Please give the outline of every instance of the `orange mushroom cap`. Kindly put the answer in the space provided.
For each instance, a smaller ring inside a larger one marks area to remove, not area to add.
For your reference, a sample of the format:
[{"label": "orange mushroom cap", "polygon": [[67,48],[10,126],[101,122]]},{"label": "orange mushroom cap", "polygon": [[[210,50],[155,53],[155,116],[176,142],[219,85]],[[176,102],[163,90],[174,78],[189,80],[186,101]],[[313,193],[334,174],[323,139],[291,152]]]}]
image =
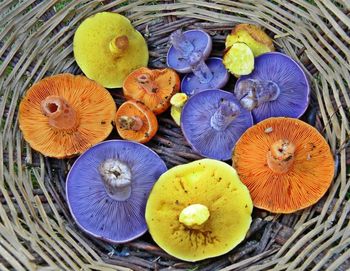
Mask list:
[{"label": "orange mushroom cap", "polygon": [[233,155],[233,164],[237,171],[242,181],[249,189],[255,206],[276,213],[291,213],[310,206],[317,202],[325,193],[329,187],[333,178],[334,172],[334,162],[332,154],[326,141],[316,129],[304,122],[297,119],[280,117],[282,118],[270,118],[263,121],[248,129],[241,137],[236,144]]},{"label": "orange mushroom cap", "polygon": [[157,115],[167,110],[170,106],[170,100],[172,96],[180,90],[180,79],[177,73],[173,70],[168,68],[162,69],[155,69],[153,70],[143,67],[136,70],[128,75],[124,82],[123,87],[124,96],[128,99],[133,99],[139,101],[143,103],[148,107]]},{"label": "orange mushroom cap", "polygon": [[64,158],[73,156],[81,153],[93,145],[105,139],[110,133],[113,127],[112,122],[114,118],[116,110],[116,106],[112,97],[109,92],[97,83],[83,76],[76,76],[69,74],[61,74],[48,77],[34,84],[28,91],[20,103],[19,112],[19,125],[25,139],[30,145],[34,149],[49,157]]},{"label": "orange mushroom cap", "polygon": [[130,100],[123,103],[119,108],[116,114],[115,121],[116,127],[118,132],[120,136],[124,139],[135,141],[141,143],[145,143],[152,139],[152,138],[156,133],[158,129],[158,122],[156,117],[150,109],[140,102],[132,100]]}]

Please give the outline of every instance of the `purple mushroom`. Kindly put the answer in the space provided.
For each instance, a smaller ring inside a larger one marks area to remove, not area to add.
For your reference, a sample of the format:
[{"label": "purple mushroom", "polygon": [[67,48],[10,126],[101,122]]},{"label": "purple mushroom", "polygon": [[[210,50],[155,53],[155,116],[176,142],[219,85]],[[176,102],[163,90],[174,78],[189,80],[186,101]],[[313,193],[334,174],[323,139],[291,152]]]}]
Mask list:
[{"label": "purple mushroom", "polygon": [[191,59],[194,53],[201,56],[203,60],[207,59],[211,51],[212,47],[212,42],[211,38],[205,31],[197,29],[198,30],[191,30],[183,32],[180,30],[173,32],[170,36],[170,42],[172,45],[169,49],[167,56],[167,66],[175,70],[180,73],[188,73],[192,71],[191,64]]},{"label": "purple mushroom", "polygon": [[223,63],[221,58],[214,57],[208,58],[205,62],[198,54],[195,60],[196,55],[194,53],[194,57],[191,58],[192,69],[192,73],[187,74],[183,79],[181,85],[181,91],[185,93],[189,96],[193,95],[207,89],[219,89],[226,85],[229,78],[229,74]]},{"label": "purple mushroom", "polygon": [[94,146],[81,155],[74,163],[67,177],[66,188],[66,195],[69,208],[73,216],[79,227],[92,236],[106,240],[113,243],[123,243],[134,239],[140,236],[146,232],[147,228],[144,216],[146,203],[149,193],[155,182],[167,169],[165,164],[157,154],[144,145],[134,142],[122,140],[111,140],[100,143]]},{"label": "purple mushroom", "polygon": [[236,142],[240,137],[253,123],[252,117],[250,112],[240,106],[238,101],[233,94],[222,90],[207,90],[194,95],[188,100],[183,109],[181,116],[181,128],[186,139],[193,149],[198,152],[202,156],[219,160],[231,160],[232,150]]},{"label": "purple mushroom", "polygon": [[237,81],[235,87],[234,92],[243,107],[252,112],[254,122],[257,123],[267,118],[274,117],[287,117],[298,118],[306,111],[309,101],[310,87],[306,75],[302,69],[293,59],[286,55],[278,52],[271,52],[260,55],[256,58],[254,71],[250,74],[245,76],[241,76]]}]

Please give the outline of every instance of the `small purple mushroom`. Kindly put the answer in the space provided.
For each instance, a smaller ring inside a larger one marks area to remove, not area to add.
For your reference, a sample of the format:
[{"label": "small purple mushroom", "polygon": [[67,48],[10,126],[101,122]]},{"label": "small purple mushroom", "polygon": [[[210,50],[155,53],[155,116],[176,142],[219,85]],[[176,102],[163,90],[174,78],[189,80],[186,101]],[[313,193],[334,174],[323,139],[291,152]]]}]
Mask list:
[{"label": "small purple mushroom", "polygon": [[146,232],[147,228],[144,216],[146,203],[149,193],[155,182],[167,169],[165,164],[157,154],[144,145],[134,142],[122,140],[111,140],[100,143],[94,146],[81,155],[74,163],[67,177],[66,188],[66,195],[68,204],[72,215],[80,228],[92,236],[114,243],[122,243],[130,241],[140,236]]},{"label": "small purple mushroom", "polygon": [[226,85],[229,78],[229,74],[223,63],[221,58],[215,57],[209,58],[205,61],[198,55],[194,54],[194,55],[191,59],[192,69],[192,73],[187,74],[183,79],[181,85],[181,91],[185,93],[189,96],[193,95],[207,89],[219,89]]},{"label": "small purple mushroom", "polygon": [[229,160],[232,154],[232,150],[240,136],[253,124],[251,113],[245,109],[241,107],[238,101],[233,94],[222,90],[207,90],[194,95],[188,100],[183,109],[181,116],[181,128],[186,139],[193,149],[198,152],[202,156],[219,160]]},{"label": "small purple mushroom", "polygon": [[284,54],[276,52],[271,52],[260,55],[256,58],[254,71],[250,74],[245,76],[241,76],[237,81],[235,87],[234,92],[243,107],[252,112],[255,124],[267,118],[274,117],[287,117],[298,118],[306,111],[309,101],[310,87],[306,75],[300,66],[291,58]]},{"label": "small purple mushroom", "polygon": [[212,47],[212,42],[211,38],[205,31],[197,29],[198,30],[191,30],[183,32],[180,30],[173,32],[170,36],[170,42],[172,45],[169,49],[167,56],[167,66],[175,70],[180,73],[188,73],[192,71],[191,66],[191,59],[194,53],[201,56],[203,60],[207,59],[211,51]]}]

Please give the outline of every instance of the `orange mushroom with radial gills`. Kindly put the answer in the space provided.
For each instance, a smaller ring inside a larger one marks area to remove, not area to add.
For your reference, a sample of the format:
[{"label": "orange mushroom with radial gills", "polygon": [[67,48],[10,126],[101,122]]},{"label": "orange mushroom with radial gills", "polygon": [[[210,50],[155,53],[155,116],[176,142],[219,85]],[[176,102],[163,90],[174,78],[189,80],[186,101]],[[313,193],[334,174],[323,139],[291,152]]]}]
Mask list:
[{"label": "orange mushroom with radial gills", "polygon": [[160,114],[165,111],[170,107],[170,100],[173,95],[179,92],[180,88],[180,79],[177,73],[173,70],[168,68],[162,69],[156,69],[152,70],[144,67],[142,67],[129,74],[125,80],[123,86],[123,92],[125,97],[129,100],[131,99],[139,101],[143,103],[153,111],[156,115]]},{"label": "orange mushroom with radial gills", "polygon": [[313,205],[325,194],[331,183],[334,175],[334,160],[327,142],[317,130],[303,121],[296,119],[279,117],[281,118],[270,118],[263,121],[248,129],[237,142],[233,152],[233,165],[236,169],[242,181],[248,188],[250,192],[255,206],[276,213],[291,213]]},{"label": "orange mushroom with radial gills", "polygon": [[34,149],[46,156],[58,158],[66,158],[79,154],[83,152],[93,145],[105,139],[110,133],[113,127],[112,122],[114,118],[116,110],[116,106],[112,97],[109,92],[97,83],[83,76],[76,76],[69,74],[58,74],[44,79],[36,83],[28,90],[19,107],[19,126],[23,134],[24,138],[30,145]]},{"label": "orange mushroom with radial gills", "polygon": [[156,133],[158,129],[158,122],[156,117],[150,109],[140,102],[134,100],[130,100],[123,103],[119,108],[116,114],[115,122],[117,130],[120,136],[124,139],[135,141],[141,143],[145,143],[152,139],[152,138]]}]

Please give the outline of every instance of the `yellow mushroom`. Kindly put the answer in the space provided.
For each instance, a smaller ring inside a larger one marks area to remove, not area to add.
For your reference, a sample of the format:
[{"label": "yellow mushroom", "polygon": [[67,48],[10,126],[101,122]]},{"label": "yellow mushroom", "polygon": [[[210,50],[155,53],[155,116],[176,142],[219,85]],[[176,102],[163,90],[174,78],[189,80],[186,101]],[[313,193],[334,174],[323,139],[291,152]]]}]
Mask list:
[{"label": "yellow mushroom", "polygon": [[180,120],[182,109],[188,99],[188,96],[184,93],[176,93],[175,96],[174,94],[170,100],[171,108],[171,115],[176,124],[180,126]]},{"label": "yellow mushroom", "polygon": [[150,194],[146,207],[146,220],[150,233],[157,244],[168,253],[180,259],[188,261],[196,261],[221,255],[229,251],[239,244],[245,237],[250,225],[253,205],[247,188],[240,181],[235,169],[223,162],[211,159],[204,159],[174,167],[163,174],[155,184]]},{"label": "yellow mushroom", "polygon": [[102,12],[94,15],[83,21],[75,32],[73,44],[74,54],[77,63],[86,76],[96,81],[105,87],[112,88],[122,87],[124,79],[133,71],[138,68],[143,66],[147,66],[149,56],[146,42],[140,33],[135,29],[127,18],[119,14],[110,12]]}]

